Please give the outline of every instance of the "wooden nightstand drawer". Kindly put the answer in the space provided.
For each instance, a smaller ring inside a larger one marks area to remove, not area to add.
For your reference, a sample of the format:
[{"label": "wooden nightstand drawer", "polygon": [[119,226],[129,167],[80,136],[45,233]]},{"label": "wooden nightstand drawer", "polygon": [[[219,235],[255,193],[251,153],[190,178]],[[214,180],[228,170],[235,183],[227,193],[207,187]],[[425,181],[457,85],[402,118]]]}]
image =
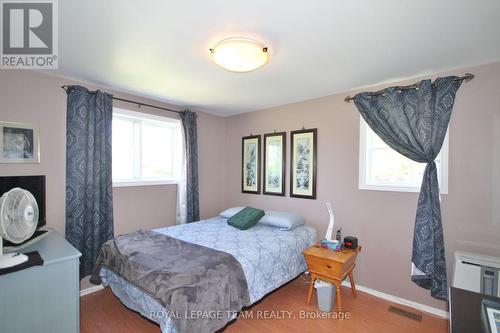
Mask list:
[{"label": "wooden nightstand drawer", "polygon": [[322,275],[331,276],[340,276],[342,271],[342,266],[337,263],[327,259],[313,256],[306,256],[306,260],[308,265],[308,270]]}]

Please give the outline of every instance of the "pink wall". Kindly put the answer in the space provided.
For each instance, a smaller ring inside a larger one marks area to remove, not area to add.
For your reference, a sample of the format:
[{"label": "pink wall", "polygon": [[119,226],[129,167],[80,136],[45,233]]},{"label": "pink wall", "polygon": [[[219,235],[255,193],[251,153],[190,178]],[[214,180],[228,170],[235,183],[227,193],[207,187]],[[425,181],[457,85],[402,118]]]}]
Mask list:
[{"label": "pink wall", "polygon": [[[226,206],[250,205],[261,208],[287,210],[303,214],[308,224],[316,228],[320,238],[326,230],[328,217],[324,202],[329,201],[333,202],[337,226],[342,226],[344,235],[357,235],[363,248],[355,273],[358,283],[373,289],[439,308],[444,309],[446,304],[430,297],[428,292],[418,287],[409,280],[413,227],[418,193],[412,193],[358,190],[359,114],[355,106],[344,102],[344,97],[356,93],[350,92],[230,117],[227,126],[226,149],[228,156],[225,192]],[[442,206],[447,258],[450,278],[454,250],[462,249],[500,256],[500,216],[498,208],[500,181],[500,62],[491,65],[462,69],[450,74],[461,75],[468,70],[477,75],[475,80],[462,86],[458,93],[450,127],[449,194],[442,197]],[[262,134],[277,131],[287,131],[287,173],[289,168],[289,132],[303,127],[318,128],[318,159],[317,200],[289,198],[289,178],[287,174],[287,197],[241,194],[241,137],[251,134]],[[372,91],[382,87],[373,87],[367,90]]]},{"label": "pink wall", "polygon": [[[66,84],[78,84],[77,82],[37,72],[17,70],[0,70],[0,120],[5,121],[37,124],[40,130],[41,160],[40,164],[0,164],[0,175],[26,175],[41,174],[46,175],[47,196],[46,200],[47,210],[47,225],[64,234],[65,216],[65,153],[66,131],[66,94],[59,86]],[[171,225],[175,223],[176,202],[176,185],[166,185],[164,186],[132,187],[114,188],[115,234],[121,234],[143,228],[151,228]],[[222,180],[223,170],[218,166],[224,152],[220,143],[224,141],[225,118],[219,117],[199,112],[199,145],[200,191],[201,213],[203,217],[212,216],[223,209],[223,197],[212,194]],[[114,105],[131,110],[146,112],[168,117],[176,117],[176,114],[145,108],[138,109],[136,105],[120,102]],[[172,107],[155,101],[115,92],[116,96],[161,106]],[[97,89],[90,84],[82,84],[90,89]],[[110,89],[102,89],[112,93]]]}]

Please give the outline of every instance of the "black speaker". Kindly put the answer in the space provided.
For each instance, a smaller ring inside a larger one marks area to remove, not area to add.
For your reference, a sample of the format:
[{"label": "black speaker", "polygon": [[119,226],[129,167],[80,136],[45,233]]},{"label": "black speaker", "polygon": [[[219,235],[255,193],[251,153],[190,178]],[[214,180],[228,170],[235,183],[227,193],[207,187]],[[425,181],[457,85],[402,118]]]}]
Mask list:
[{"label": "black speaker", "polygon": [[356,237],[350,236],[346,236],[344,239],[344,247],[350,249],[357,249],[358,247],[358,240]]}]

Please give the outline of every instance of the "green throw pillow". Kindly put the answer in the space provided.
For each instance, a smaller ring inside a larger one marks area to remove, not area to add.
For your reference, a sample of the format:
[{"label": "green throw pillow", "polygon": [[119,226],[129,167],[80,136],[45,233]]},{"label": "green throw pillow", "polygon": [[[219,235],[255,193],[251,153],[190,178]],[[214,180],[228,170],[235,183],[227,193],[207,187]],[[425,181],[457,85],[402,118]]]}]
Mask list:
[{"label": "green throw pillow", "polygon": [[265,212],[262,210],[250,207],[246,207],[239,212],[228,219],[228,224],[232,226],[241,230],[246,230],[252,227],[257,224],[260,219],[265,215]]}]

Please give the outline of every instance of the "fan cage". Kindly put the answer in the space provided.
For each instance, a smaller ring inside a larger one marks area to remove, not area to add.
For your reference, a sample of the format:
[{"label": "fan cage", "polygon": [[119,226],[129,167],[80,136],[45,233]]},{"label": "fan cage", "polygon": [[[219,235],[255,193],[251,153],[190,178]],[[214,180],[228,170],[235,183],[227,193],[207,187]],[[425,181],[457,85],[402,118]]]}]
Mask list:
[{"label": "fan cage", "polygon": [[15,244],[18,244],[31,237],[35,231],[38,223],[39,213],[38,206],[35,198],[29,191],[19,188],[14,188],[3,195],[0,199],[0,236]]}]

